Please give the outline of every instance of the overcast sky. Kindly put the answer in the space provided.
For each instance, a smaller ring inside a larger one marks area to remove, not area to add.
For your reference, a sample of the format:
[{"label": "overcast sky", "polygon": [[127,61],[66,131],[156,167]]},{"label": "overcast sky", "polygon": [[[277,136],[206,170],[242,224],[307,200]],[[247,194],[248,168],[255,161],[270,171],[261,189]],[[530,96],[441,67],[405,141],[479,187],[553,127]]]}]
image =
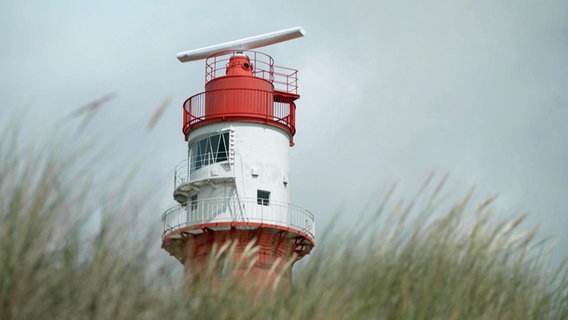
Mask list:
[{"label": "overcast sky", "polygon": [[[503,214],[530,212],[529,227],[540,222],[543,232],[557,237],[559,257],[568,256],[568,33],[568,1],[321,1],[309,3],[305,1],[214,1],[0,1],[0,91],[2,116],[17,110],[24,114],[26,138],[33,139],[53,127],[80,126],[81,118],[70,122],[64,118],[78,107],[112,92],[116,93],[82,129],[68,139],[80,143],[94,137],[108,150],[102,170],[119,174],[136,166],[139,180],[151,186],[160,208],[175,204],[171,197],[173,168],[187,153],[181,129],[181,105],[186,98],[204,90],[204,62],[180,63],[174,56],[178,52],[295,26],[304,26],[307,37],[261,49],[275,59],[277,65],[300,69],[296,145],[292,150],[291,192],[294,203],[312,210],[320,226],[327,223],[340,207],[354,224],[363,205],[382,195],[392,183],[399,182],[397,197],[409,199],[430,171],[449,172],[448,194],[458,199],[474,185],[478,199],[499,193],[498,207]],[[170,96],[171,104],[151,132],[144,127],[158,106]],[[158,224],[162,212],[157,212],[148,222]]]}]

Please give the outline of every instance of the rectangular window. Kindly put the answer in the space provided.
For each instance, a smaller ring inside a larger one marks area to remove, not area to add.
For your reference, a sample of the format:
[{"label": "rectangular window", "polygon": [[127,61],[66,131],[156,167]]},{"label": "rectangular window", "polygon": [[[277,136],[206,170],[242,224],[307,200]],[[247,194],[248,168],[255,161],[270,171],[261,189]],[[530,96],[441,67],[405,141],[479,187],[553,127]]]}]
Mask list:
[{"label": "rectangular window", "polygon": [[268,206],[270,201],[270,192],[268,191],[261,190],[257,190],[257,204],[262,205]]},{"label": "rectangular window", "polygon": [[194,171],[217,162],[227,161],[228,157],[230,144],[229,143],[229,132],[226,131],[221,133],[215,134],[192,143],[189,148],[189,155],[191,159],[190,172],[194,172]]},{"label": "rectangular window", "polygon": [[197,194],[190,197],[190,207],[191,211],[195,211],[197,208],[197,202],[198,196]]}]

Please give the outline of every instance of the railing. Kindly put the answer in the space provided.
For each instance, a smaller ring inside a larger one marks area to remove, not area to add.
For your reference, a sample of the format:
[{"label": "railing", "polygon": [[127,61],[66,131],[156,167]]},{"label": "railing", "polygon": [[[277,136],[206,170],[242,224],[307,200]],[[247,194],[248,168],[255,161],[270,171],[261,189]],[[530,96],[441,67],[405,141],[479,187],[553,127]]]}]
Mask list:
[{"label": "railing", "polygon": [[177,165],[176,166],[174,170],[174,190],[176,190],[181,186],[185,184],[189,183],[189,159],[185,159]]},{"label": "railing", "polygon": [[295,133],[295,104],[291,99],[281,96],[274,96],[273,92],[255,89],[237,88],[239,89],[221,89],[208,91],[197,94],[187,99],[184,104],[183,111],[183,131],[186,136],[188,132],[196,127],[209,121],[244,120],[254,120],[272,124],[287,130],[292,137]]},{"label": "railing", "polygon": [[283,67],[278,66],[274,66],[274,82],[273,80],[274,89],[277,90],[289,93],[297,94],[298,88],[298,79],[297,75],[298,71],[294,69]]},{"label": "railing", "polygon": [[258,204],[258,199],[247,199],[227,198],[214,198],[191,201],[183,205],[177,205],[167,210],[162,217],[164,236],[173,231],[183,228],[219,224],[229,224],[233,223],[246,226],[248,223],[252,226],[266,225],[270,225],[298,231],[308,236],[313,240],[315,232],[314,219],[313,214],[307,210],[293,205],[271,201],[268,205]]},{"label": "railing", "polygon": [[[209,155],[205,155],[195,157],[203,160],[196,160],[190,157],[184,160],[176,165],[174,171],[174,190],[178,190],[180,187],[189,183],[193,180],[198,180],[204,177],[210,180],[211,176],[209,175],[215,168],[211,165],[218,164],[230,164],[229,156],[227,160],[214,162],[205,159],[209,159]],[[215,175],[221,178],[234,177],[234,173],[232,171],[218,170]],[[200,161],[201,166],[198,168],[192,168],[191,163],[199,162]],[[204,174],[197,171],[201,169],[204,170],[209,170]]]},{"label": "railing", "polygon": [[206,60],[206,74],[205,79],[206,83],[214,79],[225,75],[227,65],[231,57],[239,52],[248,56],[253,67],[253,72],[254,76],[261,78],[273,83],[275,90],[295,94],[297,94],[298,88],[298,79],[297,70],[285,67],[275,66],[273,58],[263,53],[254,51],[238,51],[225,51],[217,54],[211,57]]}]

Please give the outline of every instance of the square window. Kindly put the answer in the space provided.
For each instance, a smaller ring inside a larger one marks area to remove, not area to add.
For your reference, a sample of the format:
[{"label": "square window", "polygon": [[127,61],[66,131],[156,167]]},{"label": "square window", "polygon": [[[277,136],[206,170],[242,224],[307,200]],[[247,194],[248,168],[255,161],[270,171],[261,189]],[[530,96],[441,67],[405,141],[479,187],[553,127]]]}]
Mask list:
[{"label": "square window", "polygon": [[257,190],[257,204],[262,205],[268,206],[269,205],[270,197],[270,192],[268,191],[261,190]]}]

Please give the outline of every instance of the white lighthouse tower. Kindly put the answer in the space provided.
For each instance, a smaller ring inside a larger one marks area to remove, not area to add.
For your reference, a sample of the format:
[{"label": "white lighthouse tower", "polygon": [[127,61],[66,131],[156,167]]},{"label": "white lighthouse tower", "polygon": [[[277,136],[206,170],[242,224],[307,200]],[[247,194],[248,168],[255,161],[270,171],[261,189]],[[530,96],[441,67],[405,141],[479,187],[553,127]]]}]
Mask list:
[{"label": "white lighthouse tower", "polygon": [[[161,246],[183,264],[187,278],[191,281],[203,275],[210,264],[214,248],[219,248],[228,242],[233,242],[235,251],[231,258],[238,275],[245,276],[263,283],[272,282],[279,275],[290,282],[292,264],[309,253],[314,246],[314,218],[308,210],[290,204],[289,154],[295,132],[295,100],[299,100],[297,70],[276,66],[270,56],[252,49],[303,36],[303,28],[293,28],[177,54],[181,62],[205,59],[205,91],[189,97],[183,105],[183,132],[188,143],[188,157],[175,167],[174,198],[179,204],[167,210],[162,217],[164,230]],[[251,241],[258,250],[244,253]]]}]

